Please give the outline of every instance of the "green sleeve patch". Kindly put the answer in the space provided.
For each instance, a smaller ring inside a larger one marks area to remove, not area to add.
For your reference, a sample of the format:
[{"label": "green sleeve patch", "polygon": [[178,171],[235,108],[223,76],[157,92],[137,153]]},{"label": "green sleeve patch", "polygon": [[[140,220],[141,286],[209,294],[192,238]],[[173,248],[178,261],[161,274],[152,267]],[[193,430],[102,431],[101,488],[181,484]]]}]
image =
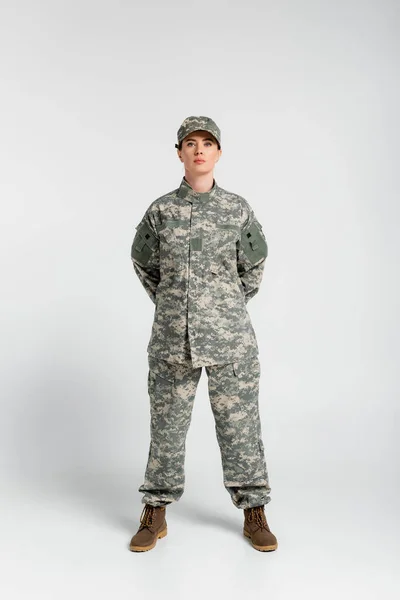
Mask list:
[{"label": "green sleeve patch", "polygon": [[144,222],[138,226],[133,242],[131,252],[131,257],[143,265],[147,264],[158,242],[157,238],[146,223]]},{"label": "green sleeve patch", "polygon": [[252,264],[254,264],[262,258],[266,258],[268,253],[267,243],[263,234],[257,224],[253,223],[250,227],[243,231],[241,235],[241,244],[244,252]]}]

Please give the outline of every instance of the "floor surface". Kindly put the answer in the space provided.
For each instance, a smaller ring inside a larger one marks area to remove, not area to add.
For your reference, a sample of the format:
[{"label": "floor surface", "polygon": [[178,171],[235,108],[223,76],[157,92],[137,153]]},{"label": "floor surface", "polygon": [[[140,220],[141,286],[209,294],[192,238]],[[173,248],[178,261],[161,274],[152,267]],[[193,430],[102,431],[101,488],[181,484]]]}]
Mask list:
[{"label": "floor surface", "polygon": [[85,598],[122,598],[131,592],[147,598],[220,598],[269,597],[273,600],[299,598],[311,600],[368,598],[396,599],[400,597],[398,510],[394,502],[379,507],[363,501],[368,495],[361,490],[348,491],[338,504],[327,487],[304,489],[294,503],[294,494],[280,482],[266,511],[271,530],[277,535],[279,547],[275,552],[265,553],[255,551],[242,533],[243,515],[232,503],[228,494],[216,481],[207,482],[215,489],[212,498],[191,481],[180,501],[167,508],[168,535],[159,541],[152,551],[134,554],[128,550],[130,538],[137,529],[142,508],[139,495],[125,472],[62,474],[43,484],[40,489],[32,482],[4,484],[2,492],[0,549],[2,557],[1,596],[9,600],[24,598],[56,599]]}]

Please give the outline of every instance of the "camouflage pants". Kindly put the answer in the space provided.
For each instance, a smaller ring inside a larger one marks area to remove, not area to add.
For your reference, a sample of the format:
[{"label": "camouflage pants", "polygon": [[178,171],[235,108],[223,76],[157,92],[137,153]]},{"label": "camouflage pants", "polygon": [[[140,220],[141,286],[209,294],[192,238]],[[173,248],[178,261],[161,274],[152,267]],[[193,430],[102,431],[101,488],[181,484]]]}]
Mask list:
[{"label": "camouflage pants", "polygon": [[[257,355],[240,362],[205,367],[208,378],[208,392],[215,422],[216,435],[221,454],[224,484],[235,506],[241,509],[267,504],[270,500],[270,490],[260,423],[258,397],[259,391],[260,363]],[[189,428],[197,386],[202,372],[202,367],[194,368],[190,364],[173,364],[148,355],[149,366],[148,377],[148,389],[150,400],[151,426],[151,438],[144,483],[139,488],[139,492],[145,492],[141,502],[157,506],[165,505],[178,500],[183,495],[185,478],[184,468],[186,436]]]}]

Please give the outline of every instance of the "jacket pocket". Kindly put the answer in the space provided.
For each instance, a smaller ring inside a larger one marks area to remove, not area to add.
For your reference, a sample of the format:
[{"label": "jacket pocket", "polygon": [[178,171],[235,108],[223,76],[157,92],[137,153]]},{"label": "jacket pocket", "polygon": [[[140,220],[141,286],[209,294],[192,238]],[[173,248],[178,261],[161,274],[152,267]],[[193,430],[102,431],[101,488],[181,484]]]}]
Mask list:
[{"label": "jacket pocket", "polygon": [[210,266],[210,272],[215,275],[218,275],[220,272],[222,265],[220,262],[215,261],[211,261]]},{"label": "jacket pocket", "polygon": [[237,265],[236,261],[229,256],[218,255],[210,260],[210,264],[209,268],[211,273],[215,276],[226,278],[235,284],[238,276]]},{"label": "jacket pocket", "polygon": [[166,221],[167,225],[158,230],[160,238],[160,269],[163,276],[167,276],[182,272],[186,265],[186,262],[184,254],[184,240],[175,233],[175,227],[170,226],[171,221]]},{"label": "jacket pocket", "polygon": [[217,307],[222,306],[228,309],[233,307],[243,309],[245,302],[245,295],[242,283],[234,265],[220,260],[212,260],[209,266],[210,294],[213,302]]},{"label": "jacket pocket", "polygon": [[218,250],[223,247],[231,245],[232,246],[236,245],[236,243],[240,238],[240,227],[233,224],[215,224],[215,244]]}]

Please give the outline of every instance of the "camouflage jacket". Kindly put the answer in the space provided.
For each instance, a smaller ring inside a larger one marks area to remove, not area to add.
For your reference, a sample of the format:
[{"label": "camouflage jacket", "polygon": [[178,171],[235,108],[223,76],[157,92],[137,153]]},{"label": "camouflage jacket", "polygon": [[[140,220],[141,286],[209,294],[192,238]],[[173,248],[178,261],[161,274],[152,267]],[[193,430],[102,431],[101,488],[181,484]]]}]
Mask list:
[{"label": "camouflage jacket", "polygon": [[235,362],[258,354],[258,344],[246,306],[247,302],[257,293],[262,279],[265,260],[267,256],[267,244],[262,228],[249,204],[243,197],[220,188],[214,179],[212,189],[206,193],[197,193],[183,177],[179,188],[153,201],[137,226],[131,250],[131,256],[134,269],[155,307],[154,321],[147,350],[149,354],[173,363],[183,363],[191,360],[194,367]]}]

